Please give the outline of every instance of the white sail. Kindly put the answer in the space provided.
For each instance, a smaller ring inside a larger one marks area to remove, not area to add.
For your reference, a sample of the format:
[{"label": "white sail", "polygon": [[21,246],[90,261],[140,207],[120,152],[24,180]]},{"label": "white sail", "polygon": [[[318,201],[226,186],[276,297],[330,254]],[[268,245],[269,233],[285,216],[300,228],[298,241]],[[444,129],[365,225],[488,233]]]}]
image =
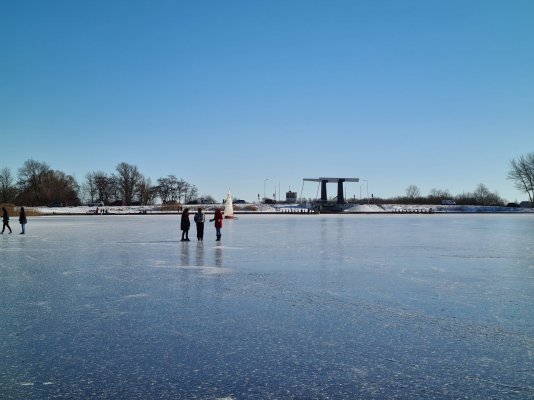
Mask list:
[{"label": "white sail", "polygon": [[224,218],[233,218],[234,216],[233,206],[231,193],[229,191],[228,193],[225,202],[224,214]]}]

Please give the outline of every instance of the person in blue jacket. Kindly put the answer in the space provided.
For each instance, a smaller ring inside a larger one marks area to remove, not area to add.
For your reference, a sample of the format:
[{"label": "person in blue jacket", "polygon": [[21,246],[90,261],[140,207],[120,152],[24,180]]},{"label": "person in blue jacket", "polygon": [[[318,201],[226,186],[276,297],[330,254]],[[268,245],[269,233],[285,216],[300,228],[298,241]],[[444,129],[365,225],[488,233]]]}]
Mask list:
[{"label": "person in blue jacket", "polygon": [[194,220],[196,224],[197,236],[197,240],[199,241],[203,241],[204,231],[205,216],[202,211],[202,208],[199,207],[197,212],[194,217]]}]

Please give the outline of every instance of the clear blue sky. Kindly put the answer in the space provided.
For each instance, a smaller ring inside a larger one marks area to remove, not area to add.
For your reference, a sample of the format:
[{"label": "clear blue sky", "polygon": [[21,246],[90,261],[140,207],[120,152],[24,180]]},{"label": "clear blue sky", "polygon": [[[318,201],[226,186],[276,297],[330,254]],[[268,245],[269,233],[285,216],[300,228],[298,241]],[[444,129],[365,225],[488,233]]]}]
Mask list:
[{"label": "clear blue sky", "polygon": [[[200,193],[222,199],[230,187],[234,196],[252,201],[279,188],[301,192],[302,178],[325,176],[361,177],[375,196],[387,197],[403,195],[407,186],[415,183],[425,196],[433,188],[448,189],[453,195],[474,190],[480,182],[510,201],[525,199],[506,178],[511,158],[534,151],[534,0],[312,1],[219,1],[5,0],[0,3],[0,167],[10,167],[15,174],[25,160],[33,158],[76,177],[81,184],[87,172],[102,170],[111,174],[120,161],[132,164],[155,183],[157,178],[172,174],[197,186]],[[359,197],[360,184],[347,185],[347,195]],[[315,196],[316,186],[306,185],[304,189]]]}]

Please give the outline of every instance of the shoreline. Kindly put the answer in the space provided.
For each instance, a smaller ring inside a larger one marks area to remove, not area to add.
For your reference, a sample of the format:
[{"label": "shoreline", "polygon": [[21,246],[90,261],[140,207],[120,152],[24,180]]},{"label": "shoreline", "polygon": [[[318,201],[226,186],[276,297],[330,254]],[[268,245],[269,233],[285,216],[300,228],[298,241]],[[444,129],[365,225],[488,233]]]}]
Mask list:
[{"label": "shoreline", "polygon": [[[327,212],[319,213],[294,205],[277,205],[250,204],[234,208],[234,214],[238,217],[242,215],[297,215],[302,216],[325,215],[370,215],[374,214],[387,215],[422,215],[445,214],[504,214],[509,215],[534,214],[534,208],[521,208],[501,206],[477,206],[455,205],[435,205],[395,204],[373,204],[355,205],[340,212],[331,213]],[[105,206],[101,207],[79,206],[77,207],[26,207],[27,212],[35,216],[68,216],[72,215],[81,216],[110,215],[182,215],[182,210],[161,210],[159,206]],[[205,214],[212,215],[216,208],[223,208],[222,204],[211,204],[207,205],[190,205],[183,208],[195,209],[201,206]]]},{"label": "shoreline", "polygon": [[[244,215],[276,215],[299,216],[340,215],[452,215],[467,214],[469,215],[478,214],[525,215],[534,214],[534,210],[530,211],[503,211],[485,210],[463,211],[451,210],[453,211],[427,211],[421,210],[417,211],[411,210],[403,210],[401,211],[347,211],[336,213],[295,212],[273,211],[250,211],[234,212],[235,216]],[[73,212],[59,212],[41,213],[31,216],[34,217],[65,216],[139,216],[176,215],[181,215],[183,212],[159,212],[149,211],[145,213],[137,212],[111,212],[104,214]],[[215,213],[207,210],[204,214],[210,215]]]}]

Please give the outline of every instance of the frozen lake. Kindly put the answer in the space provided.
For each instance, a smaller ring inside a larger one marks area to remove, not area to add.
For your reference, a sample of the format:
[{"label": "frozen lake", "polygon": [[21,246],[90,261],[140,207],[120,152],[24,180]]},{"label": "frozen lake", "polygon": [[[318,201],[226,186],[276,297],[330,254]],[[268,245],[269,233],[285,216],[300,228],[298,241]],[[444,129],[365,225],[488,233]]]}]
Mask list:
[{"label": "frozen lake", "polygon": [[190,233],[191,242],[180,242],[179,216],[120,216],[46,217],[29,219],[26,236],[19,235],[20,227],[12,218],[13,234],[0,236],[0,398],[5,399],[371,399],[398,398],[451,399],[534,399],[534,215],[268,215],[246,215],[224,224],[222,242],[216,243],[213,224],[206,224],[204,243],[197,243],[194,225]]}]

